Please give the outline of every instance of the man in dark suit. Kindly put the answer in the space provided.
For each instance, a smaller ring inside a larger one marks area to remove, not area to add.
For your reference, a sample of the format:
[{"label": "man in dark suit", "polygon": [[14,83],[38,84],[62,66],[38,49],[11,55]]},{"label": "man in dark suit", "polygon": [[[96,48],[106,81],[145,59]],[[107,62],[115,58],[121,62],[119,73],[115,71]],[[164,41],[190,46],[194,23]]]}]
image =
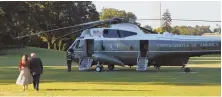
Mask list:
[{"label": "man in dark suit", "polygon": [[35,53],[31,53],[30,67],[30,71],[33,77],[33,83],[34,89],[38,91],[39,90],[39,86],[40,76],[43,72],[43,67],[42,62],[40,58],[37,58]]}]

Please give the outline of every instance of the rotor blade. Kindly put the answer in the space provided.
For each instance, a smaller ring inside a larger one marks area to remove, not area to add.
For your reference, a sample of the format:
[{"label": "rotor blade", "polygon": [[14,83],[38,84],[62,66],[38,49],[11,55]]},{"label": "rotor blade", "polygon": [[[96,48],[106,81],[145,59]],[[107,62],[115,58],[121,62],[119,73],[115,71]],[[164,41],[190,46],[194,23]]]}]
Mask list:
[{"label": "rotor blade", "polygon": [[[181,21],[195,21],[208,22],[221,22],[219,19],[219,21],[205,20],[196,20],[182,19],[172,19],[170,20]],[[162,19],[137,19],[138,21],[143,20],[164,20]]]},{"label": "rotor blade", "polygon": [[156,32],[151,30],[138,26],[140,28],[151,33],[156,34],[158,33]]},{"label": "rotor blade", "polygon": [[92,24],[93,25],[94,23],[94,26],[98,26],[105,23],[109,23],[112,24],[112,22],[116,22],[114,23],[118,22],[116,23],[122,22],[120,18],[111,18],[113,19],[109,19],[96,21],[84,23],[72,26],[64,27],[50,30],[46,31],[41,31],[43,32],[28,34],[30,35],[20,36],[12,39],[18,39],[30,36],[37,35],[44,33],[46,33],[54,31],[66,29],[71,28],[82,26],[91,25]]},{"label": "rotor blade", "polygon": [[56,41],[61,38],[68,36],[77,32],[85,30],[96,26],[89,26],[91,27],[86,27],[86,28],[75,31],[64,35],[55,39],[55,41]]},{"label": "rotor blade", "polygon": [[[30,36],[37,35],[44,33],[46,33],[54,31],[66,29],[71,28],[82,26],[83,26],[95,23],[102,22],[100,21],[95,21],[97,22],[92,22],[80,24],[72,26],[64,27],[50,30],[46,31],[44,31],[37,33],[33,33],[28,35],[20,36],[13,39],[18,39]],[[96,24],[95,26],[97,26]]]},{"label": "rotor blade", "polygon": [[[118,21],[119,18],[111,18],[113,19],[109,19],[96,21],[84,23],[72,26],[65,27],[51,30],[45,31],[46,33],[49,32],[63,29],[72,28],[76,27],[89,25],[94,24],[96,25],[94,26],[97,26],[104,23],[111,23],[117,21],[118,23],[119,19]],[[95,24],[98,23],[97,25]]]},{"label": "rotor blade", "polygon": [[33,33],[28,35],[20,36],[13,38],[14,39],[19,39],[31,36],[36,35],[38,35],[45,32],[40,32],[38,33]]}]

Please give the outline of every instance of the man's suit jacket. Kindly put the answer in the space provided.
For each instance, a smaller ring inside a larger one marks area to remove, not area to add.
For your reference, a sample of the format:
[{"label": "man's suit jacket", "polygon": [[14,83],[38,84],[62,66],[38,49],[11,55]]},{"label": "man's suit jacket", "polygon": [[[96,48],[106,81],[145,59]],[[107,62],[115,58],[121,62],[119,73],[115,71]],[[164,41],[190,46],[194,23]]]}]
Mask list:
[{"label": "man's suit jacket", "polygon": [[42,74],[43,71],[43,67],[42,62],[40,58],[32,58],[30,61],[30,70],[31,74],[35,75],[38,74]]}]

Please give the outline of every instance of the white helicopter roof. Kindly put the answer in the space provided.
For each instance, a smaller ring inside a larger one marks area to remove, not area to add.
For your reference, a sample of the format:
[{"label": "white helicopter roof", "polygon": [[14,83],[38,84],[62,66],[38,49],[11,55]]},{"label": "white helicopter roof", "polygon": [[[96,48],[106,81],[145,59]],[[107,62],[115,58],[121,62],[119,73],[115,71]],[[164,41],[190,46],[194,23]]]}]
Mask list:
[{"label": "white helicopter roof", "polygon": [[217,37],[213,36],[209,37],[211,36],[199,36],[183,35],[174,35],[170,33],[167,34],[167,33],[163,34],[149,34],[139,35],[126,37],[126,39],[132,40],[137,39],[143,39],[147,40],[145,39],[152,40],[170,40],[185,41],[201,41],[199,40],[207,41],[205,40],[210,41],[221,40],[221,37]]},{"label": "white helicopter roof", "polygon": [[133,24],[127,23],[121,23],[119,24],[112,24],[110,28],[122,30],[136,32],[138,34],[144,34],[142,30],[139,30],[141,29],[137,26]]},{"label": "white helicopter roof", "polygon": [[173,34],[169,32],[164,32],[163,35],[166,36],[172,36]]},{"label": "white helicopter roof", "polygon": [[[114,39],[127,40],[136,40],[140,39],[157,40],[177,40],[182,41],[186,40],[188,41],[205,40],[210,40],[208,41],[217,40],[221,40],[221,38],[219,37],[200,36],[183,35],[173,35],[173,34],[169,32],[165,32],[162,34],[144,34],[144,32],[136,25],[128,23],[123,23],[119,24],[112,24],[110,28],[92,28],[92,32],[88,30],[83,31],[82,35],[80,36],[87,36],[88,38],[92,38],[90,34],[90,32],[95,35],[92,36],[100,36],[99,37],[100,38],[98,39],[98,37],[94,37],[96,39],[100,40],[101,39],[116,40]],[[107,38],[101,37],[103,33],[103,30],[105,29],[117,29],[127,31],[134,32],[138,34],[136,35],[130,36],[123,38]]]}]

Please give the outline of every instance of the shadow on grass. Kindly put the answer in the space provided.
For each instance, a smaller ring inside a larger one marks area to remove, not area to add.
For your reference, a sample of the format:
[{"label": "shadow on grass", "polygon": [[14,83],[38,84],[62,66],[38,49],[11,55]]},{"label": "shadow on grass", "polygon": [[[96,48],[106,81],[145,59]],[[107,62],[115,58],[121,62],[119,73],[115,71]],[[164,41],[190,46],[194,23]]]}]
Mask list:
[{"label": "shadow on grass", "polygon": [[201,65],[208,64],[220,64],[221,63],[220,59],[219,61],[210,61],[212,60],[206,61],[194,61],[190,60],[189,62],[188,60],[188,64],[197,64]]},{"label": "shadow on grass", "polygon": [[[180,67],[164,67],[159,70],[156,70],[152,68],[148,68],[148,70],[144,72],[139,72],[135,70],[135,66],[134,68],[115,68],[120,70],[113,71],[109,72],[106,71],[102,72],[95,72],[93,68],[89,71],[84,71],[80,72],[77,67],[73,68],[72,72],[67,72],[67,69],[62,67],[44,67],[44,72],[42,76],[41,74],[41,83],[62,82],[84,82],[95,84],[100,84],[121,85],[136,85],[140,84],[147,85],[153,84],[158,85],[165,85],[186,86],[191,86],[212,85],[220,85],[221,78],[220,73],[220,68],[210,68],[192,67],[191,70],[197,72],[195,73],[182,73],[180,69]],[[0,68],[1,72],[0,79],[0,85],[16,84],[15,83],[15,82],[19,74],[18,69],[16,68]]]},{"label": "shadow on grass", "polygon": [[206,85],[213,86],[217,86],[220,84],[214,83],[211,84],[207,83],[191,83],[193,82],[189,83],[183,82],[185,83],[181,82],[181,83],[167,82],[163,83],[165,82],[158,82],[154,83],[156,82],[148,83],[135,83],[137,82],[133,83],[111,83],[113,82],[105,83],[99,83],[95,82],[93,83],[86,83],[89,84],[95,84],[93,85],[98,84],[102,85],[100,84],[108,85],[117,85],[115,86],[122,85],[167,85],[182,86],[202,86]]},{"label": "shadow on grass", "polygon": [[124,89],[126,90],[120,89],[45,89],[48,91],[153,91],[151,90],[128,90]]},{"label": "shadow on grass", "polygon": [[0,83],[0,85],[11,85],[8,83]]}]

